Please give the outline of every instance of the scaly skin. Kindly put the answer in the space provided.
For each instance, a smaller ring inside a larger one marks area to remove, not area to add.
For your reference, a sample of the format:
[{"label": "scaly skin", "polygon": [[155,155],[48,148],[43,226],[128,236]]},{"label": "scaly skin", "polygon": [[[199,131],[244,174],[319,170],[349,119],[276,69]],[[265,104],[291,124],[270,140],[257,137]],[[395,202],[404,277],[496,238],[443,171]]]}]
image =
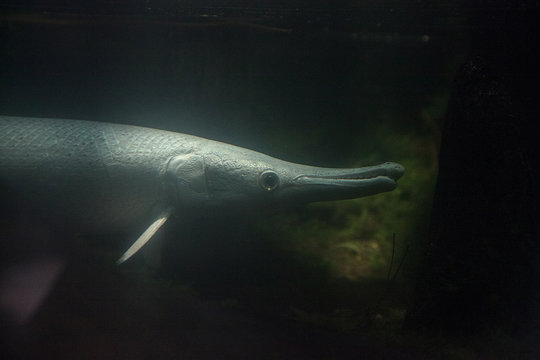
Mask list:
[{"label": "scaly skin", "polygon": [[319,201],[360,197],[392,190],[396,185],[396,181],[403,173],[403,166],[393,163],[354,169],[328,169],[290,163],[244,148],[179,133],[134,126],[74,120],[43,119],[0,116],[0,181],[7,189],[44,208],[52,221],[95,231],[118,230],[141,222],[149,225],[161,208],[170,207],[179,212],[217,204],[233,206],[238,203]]}]

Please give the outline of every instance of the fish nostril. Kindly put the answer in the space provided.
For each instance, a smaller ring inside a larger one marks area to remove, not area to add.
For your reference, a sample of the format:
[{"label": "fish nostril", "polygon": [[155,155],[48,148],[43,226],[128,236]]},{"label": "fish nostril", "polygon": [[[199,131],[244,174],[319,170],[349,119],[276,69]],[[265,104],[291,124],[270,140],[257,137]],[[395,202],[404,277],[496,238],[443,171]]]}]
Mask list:
[{"label": "fish nostril", "polygon": [[393,178],[397,180],[398,179],[404,174],[405,170],[405,169],[402,165],[398,164],[393,164],[393,168],[391,169],[392,175]]}]

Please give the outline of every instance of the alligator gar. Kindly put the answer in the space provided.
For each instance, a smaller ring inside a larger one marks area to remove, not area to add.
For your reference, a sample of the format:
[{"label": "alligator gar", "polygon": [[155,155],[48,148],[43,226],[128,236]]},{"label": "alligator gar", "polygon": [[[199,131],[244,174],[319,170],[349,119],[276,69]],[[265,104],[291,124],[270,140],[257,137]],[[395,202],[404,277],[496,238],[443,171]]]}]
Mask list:
[{"label": "alligator gar", "polygon": [[141,222],[149,224],[148,228],[119,259],[119,263],[125,261],[152,238],[173,212],[181,213],[217,205],[227,205],[265,203],[293,203],[356,198],[393,190],[405,170],[400,164],[389,162],[374,166],[345,169],[315,167],[287,162],[249,149],[185,134],[136,126],[87,121],[0,116],[0,180],[3,185],[31,200],[46,205],[48,212],[75,226],[103,230],[128,226]]}]

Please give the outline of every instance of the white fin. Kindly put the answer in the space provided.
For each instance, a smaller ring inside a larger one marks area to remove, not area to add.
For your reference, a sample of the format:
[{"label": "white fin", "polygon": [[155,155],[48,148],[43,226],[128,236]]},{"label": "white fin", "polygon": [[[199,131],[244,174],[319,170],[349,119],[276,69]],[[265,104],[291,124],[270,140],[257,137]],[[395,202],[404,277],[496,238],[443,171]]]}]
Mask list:
[{"label": "white fin", "polygon": [[169,207],[162,211],[156,219],[144,232],[117,261],[117,265],[119,265],[126,261],[148,242],[152,237],[167,220],[171,213],[172,213],[173,207]]}]

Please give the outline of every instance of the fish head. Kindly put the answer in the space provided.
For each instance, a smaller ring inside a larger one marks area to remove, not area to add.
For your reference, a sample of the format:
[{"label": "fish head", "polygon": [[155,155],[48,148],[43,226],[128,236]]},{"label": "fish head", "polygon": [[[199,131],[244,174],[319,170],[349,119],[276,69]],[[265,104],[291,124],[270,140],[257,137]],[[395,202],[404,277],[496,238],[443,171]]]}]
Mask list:
[{"label": "fish head", "polygon": [[404,167],[391,161],[379,165],[346,169],[309,166],[285,161],[250,150],[229,145],[214,148],[210,151],[192,153],[174,158],[169,165],[176,179],[177,197],[179,202],[185,204],[245,204],[276,203],[292,204],[357,198],[393,190],[397,185],[397,181],[404,173]]}]

